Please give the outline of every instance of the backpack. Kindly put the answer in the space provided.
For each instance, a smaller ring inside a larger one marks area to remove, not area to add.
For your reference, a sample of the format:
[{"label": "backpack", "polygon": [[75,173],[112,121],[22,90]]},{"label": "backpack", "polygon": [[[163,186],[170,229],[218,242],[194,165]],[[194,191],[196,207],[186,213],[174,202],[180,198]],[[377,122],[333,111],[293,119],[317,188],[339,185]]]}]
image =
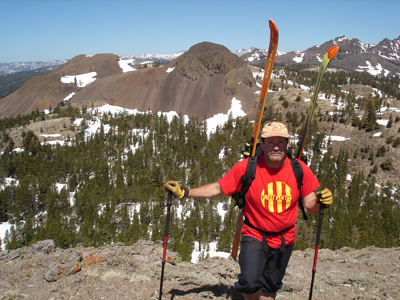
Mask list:
[{"label": "backpack", "polygon": [[[245,174],[242,176],[241,180],[242,186],[242,190],[232,195],[232,197],[236,202],[235,207],[236,205],[240,208],[244,207],[245,203],[245,196],[251,184],[255,177],[256,168],[258,159],[260,155],[264,155],[262,149],[257,145],[256,151],[254,156],[250,157],[249,158]],[[299,161],[292,157],[292,150],[290,147],[287,152],[287,156],[290,160],[297,184],[297,187],[300,193],[303,176],[303,171]],[[302,212],[304,220],[308,220],[303,203],[299,195],[298,204]]]}]

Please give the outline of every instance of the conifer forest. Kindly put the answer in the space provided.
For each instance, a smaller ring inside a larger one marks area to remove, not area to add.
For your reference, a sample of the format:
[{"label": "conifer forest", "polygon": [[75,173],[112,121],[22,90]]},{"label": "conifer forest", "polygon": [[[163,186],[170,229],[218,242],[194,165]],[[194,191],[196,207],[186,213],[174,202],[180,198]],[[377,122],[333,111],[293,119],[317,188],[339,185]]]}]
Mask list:
[{"label": "conifer forest", "polygon": [[[0,179],[13,178],[19,184],[10,184],[0,190],[0,220],[11,222],[13,226],[3,242],[9,250],[27,246],[44,239],[53,239],[58,248],[97,246],[119,242],[130,246],[140,239],[149,239],[162,244],[166,217],[167,192],[152,186],[152,181],[163,183],[174,179],[189,188],[219,180],[229,169],[241,159],[241,149],[250,136],[252,127],[249,117],[231,119],[208,136],[206,121],[190,117],[186,122],[180,114],[169,122],[164,115],[148,112],[134,115],[122,114],[96,114],[96,109],[76,108],[59,105],[48,116],[36,111],[29,115],[0,120],[1,145],[3,153],[0,157]],[[309,164],[321,185],[330,189],[334,197],[334,205],[325,210],[320,247],[334,250],[346,246],[359,249],[367,246],[386,247],[399,246],[400,226],[400,206],[394,203],[400,199],[399,191],[393,188],[395,183],[389,181],[377,192],[375,173],[390,168],[390,156],[387,164],[353,174],[349,184],[347,177],[349,173],[348,160],[358,151],[367,161],[369,152],[364,149],[342,149],[334,152],[329,142],[324,142],[325,135],[334,124],[346,123],[363,132],[377,128],[376,113],[382,104],[380,97],[361,98],[342,91],[337,87],[349,81],[349,72],[327,73],[321,91],[346,102],[346,107],[336,115],[327,115],[322,111],[316,112],[306,145],[310,159]],[[231,209],[230,197],[222,196],[210,199],[174,199],[171,209],[168,248],[179,253],[184,260],[190,260],[196,240],[201,250],[206,250],[210,242],[217,242],[217,250],[230,252],[238,208]],[[42,144],[32,131],[24,131],[22,137],[24,151],[14,152],[14,140],[7,135],[7,129],[50,118],[83,118],[81,125],[75,128],[75,136],[67,141],[69,146]],[[292,136],[302,133],[306,111],[286,112],[283,98],[281,110],[272,110],[266,105],[262,123],[275,120],[285,122]],[[315,245],[318,215],[308,214],[309,220],[305,221],[299,212],[295,249],[303,250]],[[351,80],[355,83],[374,85],[388,95],[400,99],[398,79],[379,80],[371,76],[354,74]],[[286,68],[286,79],[311,86],[314,75],[308,71]],[[101,129],[91,136],[85,135],[85,124],[95,118],[101,118]],[[361,119],[356,116],[355,107],[365,107],[366,118]],[[382,148],[399,146],[400,141],[394,138]],[[227,210],[223,219],[218,212],[218,205]],[[400,120],[393,114],[392,124]],[[296,151],[296,143],[291,146]],[[282,86],[286,83],[282,77]]]}]

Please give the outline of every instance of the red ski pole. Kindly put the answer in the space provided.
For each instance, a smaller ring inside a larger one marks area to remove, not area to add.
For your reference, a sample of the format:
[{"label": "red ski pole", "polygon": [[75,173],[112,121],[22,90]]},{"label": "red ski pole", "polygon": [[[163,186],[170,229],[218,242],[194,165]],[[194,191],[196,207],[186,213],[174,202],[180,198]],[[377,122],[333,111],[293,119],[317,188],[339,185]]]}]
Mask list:
[{"label": "red ski pole", "polygon": [[168,191],[167,211],[165,230],[164,245],[162,263],[162,269],[160,281],[160,287],[159,300],[161,300],[162,296],[163,281],[165,264],[166,260],[166,255],[168,236],[169,226],[170,214],[170,210],[172,203],[172,197],[173,193],[169,190]]},{"label": "red ski pole", "polygon": [[324,211],[325,205],[321,203],[320,205],[319,216],[317,231],[316,239],[316,243],[314,259],[313,267],[312,272],[312,277],[310,290],[309,299],[310,300],[312,299],[312,294],[314,282],[315,275],[316,271],[316,267],[318,252],[320,242],[320,238],[322,229],[322,224]]}]

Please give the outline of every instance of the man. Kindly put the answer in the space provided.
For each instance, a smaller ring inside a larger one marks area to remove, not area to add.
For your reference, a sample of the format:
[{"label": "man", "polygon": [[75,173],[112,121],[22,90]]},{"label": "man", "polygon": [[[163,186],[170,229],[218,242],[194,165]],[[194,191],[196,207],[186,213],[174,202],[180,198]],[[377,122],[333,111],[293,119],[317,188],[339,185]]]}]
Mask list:
[{"label": "man", "polygon": [[[303,183],[299,192],[291,163],[286,154],[289,147],[289,140],[290,136],[285,125],[277,121],[264,126],[262,131],[260,145],[265,154],[259,156],[254,180],[246,194],[244,210],[245,221],[242,231],[241,249],[239,259],[241,271],[235,284],[235,288],[242,293],[246,300],[261,299],[275,299],[276,293],[282,286],[282,280],[292,252],[296,231],[295,224],[298,213],[298,198],[302,197],[305,208],[312,213],[319,213],[320,202],[327,206],[331,205],[333,200],[331,192],[327,189],[317,193],[313,192],[320,186],[317,180],[305,163],[300,162],[303,172]],[[176,181],[169,181],[165,185],[178,198],[188,197],[195,198],[209,198],[224,194],[229,196],[241,190],[241,178],[246,173],[247,159],[238,163],[224,176],[217,182],[191,189],[182,188]]]}]

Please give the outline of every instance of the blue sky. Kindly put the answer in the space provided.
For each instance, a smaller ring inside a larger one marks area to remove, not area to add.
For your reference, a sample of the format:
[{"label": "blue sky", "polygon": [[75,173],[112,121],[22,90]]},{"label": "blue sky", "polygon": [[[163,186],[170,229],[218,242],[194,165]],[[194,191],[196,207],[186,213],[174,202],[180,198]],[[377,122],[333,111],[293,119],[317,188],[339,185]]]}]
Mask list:
[{"label": "blue sky", "polygon": [[394,0],[300,1],[282,0],[242,1],[204,0],[193,1],[121,0],[63,0],[0,0],[0,63],[68,59],[81,54],[113,53],[119,55],[127,54],[138,55],[146,53],[161,54],[173,54],[204,41],[220,44],[233,51],[243,48],[255,47],[267,50],[269,43],[269,29],[268,20],[273,19],[278,27],[280,36],[278,50],[286,52],[306,49],[343,35],[349,38],[357,38],[366,43],[376,44],[385,38],[394,39],[400,35],[400,0]]}]

